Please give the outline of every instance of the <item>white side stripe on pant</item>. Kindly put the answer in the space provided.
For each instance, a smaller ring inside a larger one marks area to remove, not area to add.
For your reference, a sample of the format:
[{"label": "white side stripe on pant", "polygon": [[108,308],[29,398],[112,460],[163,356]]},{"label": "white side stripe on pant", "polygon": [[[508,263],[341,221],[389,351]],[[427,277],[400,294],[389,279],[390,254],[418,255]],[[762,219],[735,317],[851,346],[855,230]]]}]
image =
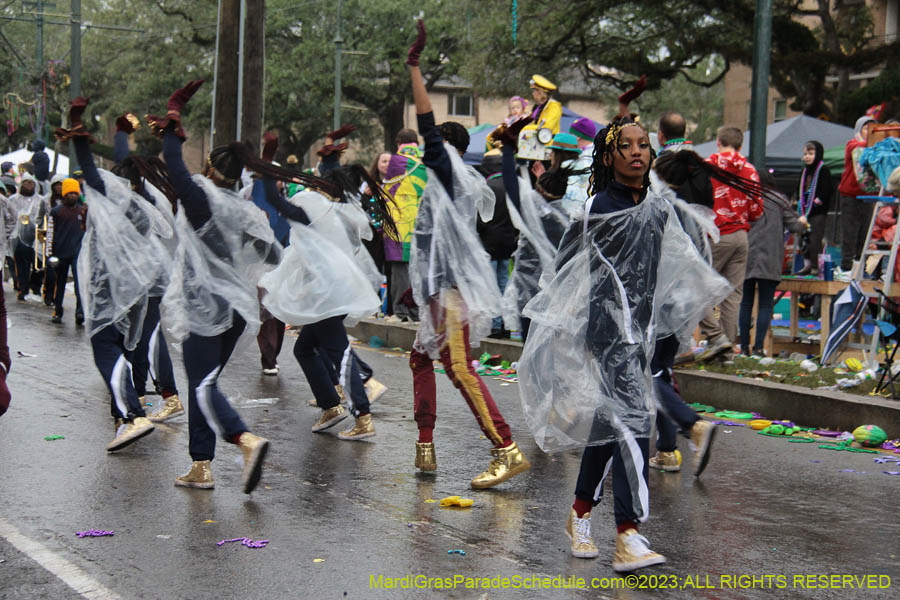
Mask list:
[{"label": "white side stripe on pant", "polygon": [[639,522],[646,522],[649,516],[649,493],[646,481],[643,476],[644,464],[643,454],[633,434],[616,416],[614,422],[622,436],[619,445],[630,486],[633,499],[636,505],[635,510]]},{"label": "white side stripe on pant", "polygon": [[198,401],[198,405],[207,423],[215,433],[217,437],[222,437],[224,428],[220,422],[211,401],[211,390],[222,367],[217,367],[201,381],[200,385],[195,388],[195,393]]},{"label": "white side stripe on pant", "polygon": [[130,364],[127,360],[124,355],[120,355],[115,364],[111,376],[110,385],[116,405],[123,418],[127,417],[129,410],[126,400],[126,382],[125,377],[131,377],[131,371]]},{"label": "white side stripe on pant", "polygon": [[149,372],[150,376],[154,382],[158,381],[157,370],[159,347],[159,337],[160,325],[157,324],[151,336],[149,343],[148,354]]}]

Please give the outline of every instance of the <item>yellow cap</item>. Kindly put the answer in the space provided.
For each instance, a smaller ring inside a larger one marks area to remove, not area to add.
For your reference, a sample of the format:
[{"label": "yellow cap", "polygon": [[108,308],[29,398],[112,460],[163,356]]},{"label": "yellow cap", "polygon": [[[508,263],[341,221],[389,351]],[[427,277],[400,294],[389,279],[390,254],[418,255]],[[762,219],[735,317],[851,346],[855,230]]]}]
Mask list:
[{"label": "yellow cap", "polygon": [[534,74],[531,79],[529,83],[532,88],[539,88],[548,91],[555,91],[558,87],[540,74]]},{"label": "yellow cap", "polygon": [[69,193],[74,192],[80,194],[80,187],[79,182],[75,179],[71,178],[67,178],[62,181],[62,195],[64,196]]}]

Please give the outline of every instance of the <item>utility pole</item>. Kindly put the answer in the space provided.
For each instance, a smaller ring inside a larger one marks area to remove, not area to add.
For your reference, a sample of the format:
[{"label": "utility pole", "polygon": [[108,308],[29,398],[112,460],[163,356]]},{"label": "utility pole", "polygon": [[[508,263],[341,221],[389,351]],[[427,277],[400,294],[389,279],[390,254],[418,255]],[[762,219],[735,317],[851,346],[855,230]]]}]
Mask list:
[{"label": "utility pole", "polygon": [[766,135],[768,107],[769,82],[772,26],[772,0],[757,0],[755,20],[753,67],[752,76],[752,89],[750,119],[750,161],[760,172],[766,168]]},{"label": "utility pole", "polygon": [[342,68],[341,64],[343,39],[341,34],[342,26],[342,6],[343,0],[338,0],[337,11],[337,21],[336,34],[334,39],[335,49],[334,97],[333,126],[334,131],[341,127],[341,96],[342,92],[341,77],[341,72]]},{"label": "utility pole", "polygon": [[[70,99],[73,99],[81,95],[81,0],[71,0],[71,20],[70,33],[71,37],[70,88]],[[69,149],[70,173],[77,167],[77,160],[74,147],[74,143],[70,140]]]},{"label": "utility pole", "polygon": [[[24,1],[23,5],[25,9],[34,11],[34,19],[36,27],[36,60],[37,72],[42,85],[44,82],[44,10],[48,8],[52,9],[56,8],[56,4],[52,2],[46,2],[42,0]],[[47,125],[46,123],[38,133],[38,138],[44,141]],[[40,116],[42,121],[46,116],[46,113]]]},{"label": "utility pole", "polygon": [[243,43],[243,84],[241,118],[241,139],[251,142],[255,148],[260,149],[263,123],[265,56],[265,0],[244,0],[246,5]]}]

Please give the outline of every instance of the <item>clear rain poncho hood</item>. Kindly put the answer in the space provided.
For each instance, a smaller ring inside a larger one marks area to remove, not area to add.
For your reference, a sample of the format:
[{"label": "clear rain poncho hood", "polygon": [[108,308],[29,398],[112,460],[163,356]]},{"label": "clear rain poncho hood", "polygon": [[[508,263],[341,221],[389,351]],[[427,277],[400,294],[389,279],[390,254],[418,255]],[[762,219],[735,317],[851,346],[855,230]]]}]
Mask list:
[{"label": "clear rain poncho hood", "polygon": [[554,452],[649,436],[655,405],[654,387],[649,367],[655,340],[684,330],[686,322],[696,324],[708,306],[726,296],[731,287],[706,263],[683,228],[671,204],[652,191],[641,204],[629,209],[601,215],[586,214],[584,219],[573,223],[565,239],[573,241],[560,248],[555,278],[525,307],[524,315],[533,321],[519,365],[520,395],[526,419],[538,445],[545,451]]},{"label": "clear rain poncho hood", "polygon": [[266,259],[274,266],[281,254],[281,247],[274,238],[265,213],[249,201],[242,200],[236,192],[215,186],[209,179],[201,175],[194,175],[193,180],[204,190],[212,216],[200,229],[194,230],[182,209],[175,217],[175,227],[179,242],[175,252],[173,273],[161,306],[163,322],[175,342],[181,342],[191,333],[201,336],[214,337],[230,329],[233,324],[233,313],[237,312],[247,324],[235,350],[235,355],[257,334],[260,322],[257,282],[268,269]]},{"label": "clear rain poncho hood", "polygon": [[371,238],[372,234],[366,214],[354,204],[333,202],[315,191],[301,191],[289,200],[303,209],[310,221],[309,225],[291,222],[290,242],[278,267],[261,278],[259,285],[266,292],[261,302],[271,314],[283,322],[293,325],[314,323],[333,316],[346,315],[345,325],[353,325],[361,318],[377,312],[381,303],[375,289],[380,288],[381,276],[360,240]]},{"label": "clear rain poncho hood", "polygon": [[417,346],[433,358],[437,358],[446,340],[441,315],[442,307],[447,305],[446,293],[453,289],[457,290],[464,304],[462,318],[464,326],[468,324],[470,345],[477,346],[484,337],[490,334],[492,318],[501,313],[501,295],[490,265],[490,257],[482,246],[476,230],[476,220],[480,214],[483,221],[489,221],[493,215],[495,197],[482,176],[464,164],[455,149],[444,144],[452,166],[454,200],[450,198],[436,174],[430,171],[417,216],[410,258],[409,274],[414,299],[420,310],[421,321],[417,337]]},{"label": "clear rain poncho hood", "polygon": [[507,199],[508,210],[513,224],[519,232],[518,244],[514,256],[514,265],[502,297],[502,314],[505,327],[511,331],[522,331],[521,314],[524,307],[539,292],[541,276],[545,272],[553,274],[558,244],[570,220],[564,211],[561,200],[548,202],[523,178],[519,178],[520,211]]},{"label": "clear rain poncho hood", "polygon": [[105,195],[86,185],[84,190],[87,206],[86,231],[83,238],[77,264],[80,292],[84,306],[89,335],[93,335],[105,327],[114,326],[124,337],[124,345],[129,350],[135,347],[141,336],[148,296],[154,288],[164,288],[171,262],[160,238],[172,236],[172,230],[154,207],[138,194],[132,191],[129,182],[107,171],[99,170],[106,190]]}]

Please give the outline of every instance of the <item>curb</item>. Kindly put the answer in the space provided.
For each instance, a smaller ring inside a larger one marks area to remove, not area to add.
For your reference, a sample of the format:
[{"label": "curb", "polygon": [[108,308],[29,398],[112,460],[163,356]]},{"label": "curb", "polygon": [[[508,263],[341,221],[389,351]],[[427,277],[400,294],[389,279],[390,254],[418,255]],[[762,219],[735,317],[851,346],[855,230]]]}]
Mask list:
[{"label": "curb", "polygon": [[845,431],[852,431],[860,425],[873,424],[883,428],[888,434],[888,438],[900,437],[900,402],[873,396],[859,396],[826,390],[812,390],[802,387],[754,380],[727,375],[689,370],[676,370],[675,374],[680,392],[686,402],[708,404],[720,409],[760,413],[771,419],[789,420],[803,426]]},{"label": "curb", "polygon": [[[363,343],[368,343],[372,336],[376,336],[383,340],[386,348],[398,347],[408,351],[412,349],[419,325],[408,323],[385,323],[382,319],[361,319],[354,327],[347,328],[348,333]],[[470,356],[474,359],[485,353],[493,355],[500,355],[502,359],[511,362],[518,361],[521,356],[523,347],[523,343],[499,339],[484,339],[478,348],[470,348]]]}]

